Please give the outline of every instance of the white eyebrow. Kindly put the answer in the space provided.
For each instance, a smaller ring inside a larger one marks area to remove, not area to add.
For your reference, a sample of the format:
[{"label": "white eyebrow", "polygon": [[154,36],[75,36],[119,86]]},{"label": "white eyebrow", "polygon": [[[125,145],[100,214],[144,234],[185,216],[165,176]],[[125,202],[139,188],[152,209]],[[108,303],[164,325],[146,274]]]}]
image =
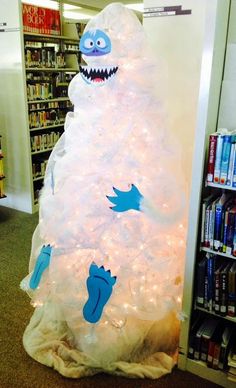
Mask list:
[{"label": "white eyebrow", "polygon": [[95,35],[97,31],[97,29],[91,29],[87,31],[92,35],[95,36]]}]

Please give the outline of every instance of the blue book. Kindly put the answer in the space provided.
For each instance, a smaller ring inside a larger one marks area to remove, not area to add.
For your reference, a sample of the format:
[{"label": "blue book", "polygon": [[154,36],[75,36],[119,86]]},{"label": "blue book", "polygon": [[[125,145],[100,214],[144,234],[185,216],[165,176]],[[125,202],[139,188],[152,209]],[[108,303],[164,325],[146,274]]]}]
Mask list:
[{"label": "blue book", "polygon": [[230,160],[231,146],[231,142],[232,136],[230,135],[225,135],[223,138],[223,144],[221,160],[220,171],[220,184],[225,185],[227,180],[228,170]]},{"label": "blue book", "polygon": [[213,310],[214,288],[214,273],[216,256],[210,255],[207,258],[207,308],[210,312],[211,311]]},{"label": "blue book", "polygon": [[227,179],[226,183],[228,186],[232,186],[233,177],[234,161],[235,157],[236,143],[235,145],[236,140],[236,136],[234,135],[232,135],[231,138],[231,146],[230,157],[228,171]]},{"label": "blue book", "polygon": [[233,166],[232,181],[231,185],[232,187],[236,187],[236,149],[235,147],[234,159]]}]

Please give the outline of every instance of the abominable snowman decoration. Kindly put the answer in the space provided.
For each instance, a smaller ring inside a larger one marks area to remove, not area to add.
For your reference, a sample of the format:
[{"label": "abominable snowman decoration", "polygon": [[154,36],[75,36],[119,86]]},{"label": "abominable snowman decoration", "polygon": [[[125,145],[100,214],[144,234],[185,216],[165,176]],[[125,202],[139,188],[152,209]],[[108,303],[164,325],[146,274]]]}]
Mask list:
[{"label": "abominable snowman decoration", "polygon": [[88,66],[81,66],[80,71],[72,80],[69,87],[69,96],[74,106],[74,111],[67,114],[64,132],[50,156],[40,200],[39,223],[33,236],[29,275],[22,282],[21,286],[30,295],[35,310],[23,338],[24,347],[30,356],[42,363],[54,368],[66,377],[81,377],[103,371],[123,376],[156,378],[170,372],[176,361],[181,303],[183,259],[184,255],[183,194],[177,149],[164,127],[161,106],[154,92],[156,65],[149,55],[142,26],[134,14],[122,5],[115,3],[109,5],[98,15],[88,23],[80,42],[80,50]]}]

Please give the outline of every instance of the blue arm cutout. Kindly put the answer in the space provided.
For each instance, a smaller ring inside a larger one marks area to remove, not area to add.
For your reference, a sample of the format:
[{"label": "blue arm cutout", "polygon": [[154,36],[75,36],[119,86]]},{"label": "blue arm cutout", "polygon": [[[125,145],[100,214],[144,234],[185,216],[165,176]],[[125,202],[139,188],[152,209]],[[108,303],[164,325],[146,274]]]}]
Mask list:
[{"label": "blue arm cutout", "polygon": [[132,209],[135,210],[140,211],[140,205],[142,198],[143,200],[143,196],[139,191],[138,189],[133,183],[130,191],[121,191],[113,187],[113,191],[115,192],[116,196],[107,196],[108,200],[116,206],[111,207],[112,210],[118,212],[124,212]]},{"label": "blue arm cutout", "polygon": [[32,275],[30,279],[30,283],[29,284],[31,289],[36,289],[38,286],[40,282],[42,275],[44,272],[48,267],[50,263],[50,262],[52,247],[49,245],[42,247],[39,255],[36,261],[35,267]]}]

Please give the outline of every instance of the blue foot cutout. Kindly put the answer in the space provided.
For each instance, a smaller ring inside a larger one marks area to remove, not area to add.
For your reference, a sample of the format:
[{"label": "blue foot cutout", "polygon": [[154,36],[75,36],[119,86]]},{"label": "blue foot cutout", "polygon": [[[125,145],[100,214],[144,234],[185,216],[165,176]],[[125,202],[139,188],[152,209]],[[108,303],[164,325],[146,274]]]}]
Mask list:
[{"label": "blue foot cutout", "polygon": [[99,321],[101,317],[104,307],[108,301],[111,295],[113,290],[112,288],[116,281],[116,277],[112,277],[110,270],[106,271],[102,265],[99,269],[95,263],[92,263],[89,270],[89,276],[87,280],[87,287],[89,296],[88,300],[84,306],[83,311],[83,315],[86,321],[91,323],[95,323]]},{"label": "blue foot cutout", "polygon": [[52,247],[49,245],[45,246],[45,244],[41,249],[40,253],[36,261],[35,267],[32,275],[30,279],[30,283],[29,284],[31,289],[35,289],[37,288],[39,284],[43,273],[47,268],[49,266],[51,254]]},{"label": "blue foot cutout", "polygon": [[143,196],[139,191],[137,187],[136,187],[133,183],[130,191],[121,191],[113,187],[113,191],[115,192],[116,196],[107,196],[108,200],[114,204],[115,206],[111,207],[112,210],[118,212],[124,212],[132,209],[135,210],[140,211],[140,203],[143,198]]}]

